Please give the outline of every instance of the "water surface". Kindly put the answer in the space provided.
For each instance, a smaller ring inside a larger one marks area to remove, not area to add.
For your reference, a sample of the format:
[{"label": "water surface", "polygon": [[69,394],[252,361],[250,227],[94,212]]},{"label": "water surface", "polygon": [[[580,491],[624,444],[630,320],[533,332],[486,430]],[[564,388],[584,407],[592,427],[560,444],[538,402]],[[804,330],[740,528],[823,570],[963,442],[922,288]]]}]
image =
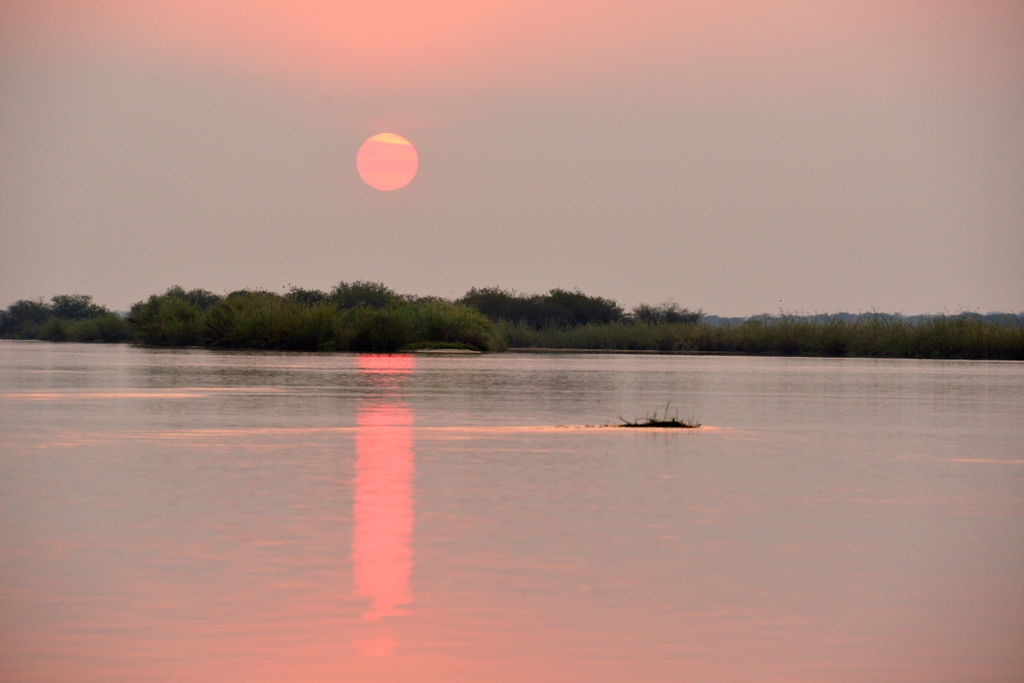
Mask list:
[{"label": "water surface", "polygon": [[[154,350],[117,346],[0,342],[0,681],[1018,681],[1024,673],[1024,364],[1004,363],[600,355],[370,356]],[[707,426],[686,432],[588,428],[665,407]]]}]

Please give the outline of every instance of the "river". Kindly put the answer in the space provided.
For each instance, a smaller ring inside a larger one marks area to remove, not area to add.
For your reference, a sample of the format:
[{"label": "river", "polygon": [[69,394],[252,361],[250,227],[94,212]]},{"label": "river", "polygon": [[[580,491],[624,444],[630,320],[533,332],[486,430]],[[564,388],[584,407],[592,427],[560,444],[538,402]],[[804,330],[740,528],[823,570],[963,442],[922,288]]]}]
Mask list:
[{"label": "river", "polygon": [[[0,680],[7,681],[778,681],[1024,681],[1024,363],[573,354],[413,355],[375,356],[144,349],[128,346],[0,342]],[[606,426],[664,409],[703,424],[696,430],[629,430]]]}]

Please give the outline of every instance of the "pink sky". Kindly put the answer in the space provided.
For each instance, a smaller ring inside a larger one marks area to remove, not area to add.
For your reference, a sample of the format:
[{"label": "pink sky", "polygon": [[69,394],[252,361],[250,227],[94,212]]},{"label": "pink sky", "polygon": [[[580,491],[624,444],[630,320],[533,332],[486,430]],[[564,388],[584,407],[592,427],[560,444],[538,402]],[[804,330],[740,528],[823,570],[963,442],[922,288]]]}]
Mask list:
[{"label": "pink sky", "polygon": [[227,69],[327,86],[400,95],[464,89],[506,92],[510,89],[557,87],[605,88],[639,82],[650,87],[712,81],[727,76],[741,86],[793,87],[807,80],[840,76],[884,83],[894,71],[942,72],[969,66],[998,80],[1022,76],[1020,34],[1024,12],[1016,3],[890,2],[871,0],[853,3],[806,0],[666,1],[639,3],[620,1],[539,1],[332,2],[328,0],[188,0],[56,2],[4,2],[5,43],[9,52],[52,52],[55,48],[113,59],[152,59]]},{"label": "pink sky", "polygon": [[[1015,2],[843,2],[806,0],[714,2],[460,2],[22,1],[0,0],[0,302],[80,290],[118,308],[175,283],[219,290],[296,284],[327,289],[342,279],[382,280],[401,291],[457,297],[471,286],[499,285],[529,292],[571,286],[633,304],[668,299],[725,315],[774,310],[1024,310],[1024,187],[1024,6]],[[362,141],[385,130],[405,136],[420,154],[417,180],[385,200],[365,194],[353,161]]]}]

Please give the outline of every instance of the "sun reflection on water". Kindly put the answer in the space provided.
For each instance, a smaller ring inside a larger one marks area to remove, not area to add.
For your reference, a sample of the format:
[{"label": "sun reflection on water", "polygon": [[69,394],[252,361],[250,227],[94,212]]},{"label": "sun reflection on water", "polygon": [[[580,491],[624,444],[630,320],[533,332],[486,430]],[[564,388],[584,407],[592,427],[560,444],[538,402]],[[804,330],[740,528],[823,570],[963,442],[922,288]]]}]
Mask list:
[{"label": "sun reflection on water", "polygon": [[[354,522],[352,549],[353,579],[352,596],[369,601],[368,609],[362,615],[364,621],[371,622],[405,614],[404,606],[412,602],[410,583],[413,561],[410,541],[413,527],[413,484],[414,460],[412,430],[414,417],[408,405],[394,397],[402,376],[413,372],[413,358],[405,356],[362,356],[357,359],[357,371],[366,375],[382,393],[375,400],[362,403],[357,409],[355,440],[356,455],[353,516]],[[357,639],[353,645],[368,656],[386,656],[393,652],[396,643],[390,633],[376,633],[368,637]]]}]

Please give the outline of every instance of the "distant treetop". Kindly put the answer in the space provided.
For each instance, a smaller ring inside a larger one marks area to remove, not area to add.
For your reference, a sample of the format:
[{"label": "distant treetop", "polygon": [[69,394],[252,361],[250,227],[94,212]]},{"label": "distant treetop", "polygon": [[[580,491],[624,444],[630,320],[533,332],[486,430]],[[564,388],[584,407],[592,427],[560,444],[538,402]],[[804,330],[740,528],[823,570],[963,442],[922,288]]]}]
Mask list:
[{"label": "distant treetop", "polygon": [[622,320],[625,310],[615,301],[604,297],[588,296],[577,290],[552,289],[546,294],[525,295],[498,287],[480,288],[473,287],[457,303],[474,308],[493,320],[506,320],[514,323],[525,324],[538,329],[546,327],[570,327],[591,323],[608,323]]},{"label": "distant treetop", "polygon": [[390,304],[403,300],[397,293],[380,282],[362,281],[357,281],[350,283],[343,281],[333,288],[329,296],[329,301],[339,308],[345,309],[354,308],[361,306],[373,309],[380,309],[387,308]]}]

